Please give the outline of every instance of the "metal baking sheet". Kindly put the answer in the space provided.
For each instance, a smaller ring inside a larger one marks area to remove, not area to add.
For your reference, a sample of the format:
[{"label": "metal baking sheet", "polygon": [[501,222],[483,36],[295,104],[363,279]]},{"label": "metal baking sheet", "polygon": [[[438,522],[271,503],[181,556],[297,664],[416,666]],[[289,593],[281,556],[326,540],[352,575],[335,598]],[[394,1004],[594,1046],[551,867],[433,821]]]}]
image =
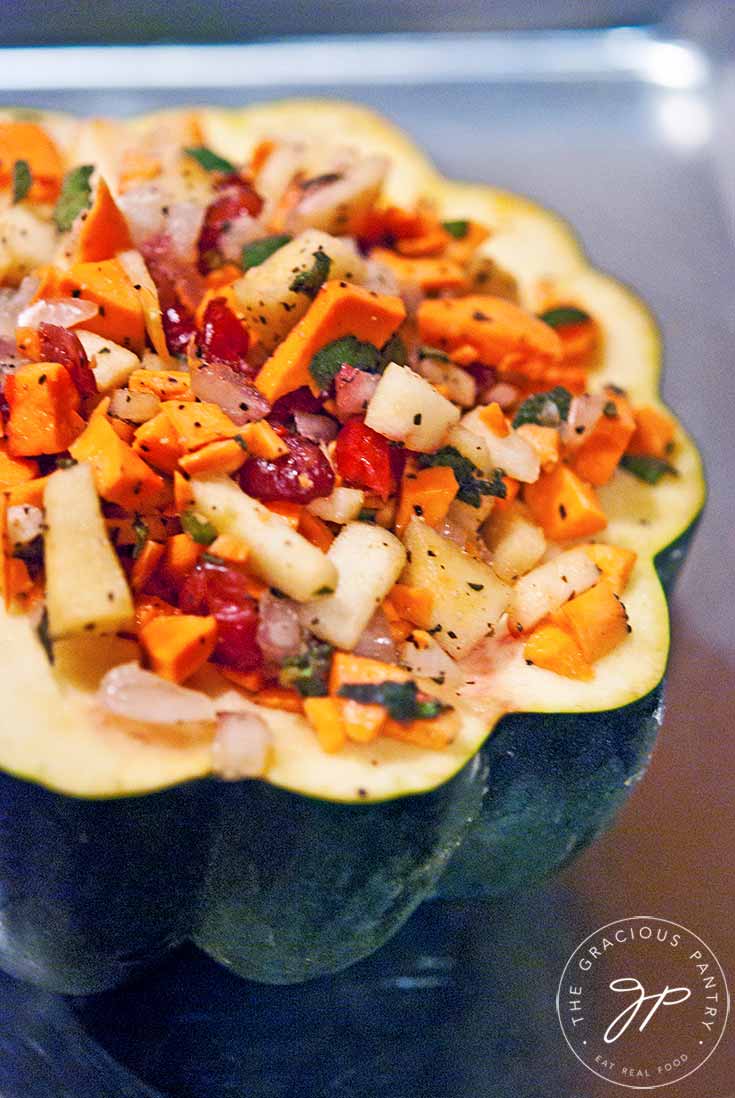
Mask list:
[{"label": "metal baking sheet", "polygon": [[[187,1098],[380,1095],[403,1098],[604,1098],[618,1090],[581,1067],[564,1044],[553,1004],[565,958],[582,939],[605,923],[635,915],[658,916],[685,925],[708,942],[735,983],[734,879],[735,803],[733,572],[734,310],[732,104],[735,86],[731,74],[693,43],[639,30],[605,32],[317,40],[238,47],[0,51],[0,102],[99,113],[131,113],[184,102],[243,103],[282,95],[321,94],[351,98],[373,106],[403,126],[453,177],[490,182],[528,194],[573,221],[596,265],[636,287],[660,319],[666,347],[664,394],[702,444],[709,473],[710,503],[673,600],[673,641],[666,722],[648,775],[610,832],[559,878],[543,887],[500,903],[426,904],[388,948],[342,975],[295,988],[265,988],[240,982],[193,950],[183,950],[145,980],[122,991],[73,1002],[0,978],[0,1093],[11,1098],[121,1098],[161,1092]],[[710,1061],[690,1078],[662,1092],[678,1098],[727,1098],[734,1093],[735,1043],[729,1030]]]}]

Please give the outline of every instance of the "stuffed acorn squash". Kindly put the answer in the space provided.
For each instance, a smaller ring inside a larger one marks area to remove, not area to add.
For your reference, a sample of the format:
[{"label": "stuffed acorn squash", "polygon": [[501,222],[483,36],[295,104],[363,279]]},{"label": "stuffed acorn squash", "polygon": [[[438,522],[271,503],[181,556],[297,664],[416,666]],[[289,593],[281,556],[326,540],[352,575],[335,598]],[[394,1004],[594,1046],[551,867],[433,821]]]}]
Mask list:
[{"label": "stuffed acorn squash", "polygon": [[697,450],[658,397],[659,338],[648,312],[628,290],[588,266],[569,230],[556,217],[517,196],[443,180],[400,133],[359,107],[312,100],[236,111],[182,111],[120,123],[8,112],[0,121],[1,585],[0,884],[3,893],[0,962],[9,972],[62,991],[83,992],[115,985],[187,937],[245,977],[281,984],[337,970],[378,947],[430,894],[481,895],[510,889],[560,867],[607,821],[644,768],[659,724],[669,633],[665,593],[703,503],[703,478]]}]

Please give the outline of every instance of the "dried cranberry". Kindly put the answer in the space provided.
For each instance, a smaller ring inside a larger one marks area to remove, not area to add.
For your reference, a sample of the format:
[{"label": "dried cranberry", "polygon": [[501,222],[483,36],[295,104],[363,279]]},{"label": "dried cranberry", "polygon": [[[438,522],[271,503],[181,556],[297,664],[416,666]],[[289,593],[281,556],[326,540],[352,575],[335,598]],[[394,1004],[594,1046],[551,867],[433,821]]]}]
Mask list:
[{"label": "dried cranberry", "polygon": [[244,491],[255,498],[268,502],[283,501],[305,504],[319,497],[329,496],[334,486],[334,474],[328,459],[318,445],[295,435],[287,435],[284,440],[289,448],[290,453],[274,460],[252,458],[245,463],[240,472],[240,484]]},{"label": "dried cranberry", "polygon": [[194,317],[188,309],[177,301],[162,308],[162,323],[168,349],[172,355],[185,355],[190,340],[196,333],[196,325]]},{"label": "dried cranberry", "polygon": [[240,671],[251,671],[262,665],[263,657],[256,638],[258,619],[257,602],[248,594],[246,577],[234,567],[209,561],[200,561],[184,582],[179,595],[179,608],[186,613],[212,614],[217,621],[218,637],[213,657],[215,662]]},{"label": "dried cranberry", "polygon": [[263,204],[262,200],[250,183],[236,175],[229,175],[221,181],[218,188],[221,192],[207,209],[198,241],[199,261],[198,266],[201,273],[205,274],[218,264],[220,238],[231,223],[244,213],[256,217],[260,214]]},{"label": "dried cranberry", "polygon": [[94,373],[90,366],[86,353],[77,335],[64,327],[42,322],[38,329],[40,354],[42,361],[56,362],[64,366],[71,377],[81,397],[90,396],[98,392]]},{"label": "dried cranberry", "polygon": [[205,310],[199,344],[203,360],[208,363],[219,363],[227,365],[243,373],[248,372],[247,354],[249,346],[249,336],[247,330],[227,304],[224,297],[216,297],[208,303]]},{"label": "dried cranberry", "polygon": [[386,498],[390,495],[394,488],[395,482],[392,464],[392,448],[388,440],[367,426],[360,417],[354,417],[347,422],[337,437],[335,451],[335,462],[337,469],[344,479],[353,485],[371,490]]},{"label": "dried cranberry", "polygon": [[281,424],[292,427],[294,414],[300,412],[319,414],[323,411],[320,401],[313,395],[308,387],[301,387],[279,398],[273,405],[269,418],[272,425]]}]

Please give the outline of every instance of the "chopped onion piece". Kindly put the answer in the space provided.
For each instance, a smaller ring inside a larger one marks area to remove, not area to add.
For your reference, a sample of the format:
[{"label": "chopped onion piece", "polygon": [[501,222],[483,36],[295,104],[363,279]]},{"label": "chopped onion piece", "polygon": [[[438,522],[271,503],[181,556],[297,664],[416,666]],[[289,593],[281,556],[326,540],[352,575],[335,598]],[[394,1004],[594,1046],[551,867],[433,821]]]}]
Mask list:
[{"label": "chopped onion piece", "polygon": [[279,665],[285,660],[298,654],[301,648],[302,632],[297,606],[291,599],[277,597],[267,590],[259,599],[259,617],[256,635],[258,645],[267,661]]},{"label": "chopped onion piece", "polygon": [[6,518],[8,538],[12,546],[23,545],[27,544],[43,533],[44,519],[43,511],[35,506],[28,504],[24,505],[15,505],[8,508]]},{"label": "chopped onion piece", "polygon": [[71,328],[78,324],[85,323],[97,315],[99,310],[96,304],[81,298],[61,297],[51,300],[39,300],[29,305],[21,311],[17,319],[18,326],[36,328],[42,323],[46,323],[66,328]]},{"label": "chopped onion piece", "polygon": [[109,407],[109,412],[111,416],[138,424],[146,422],[155,416],[160,409],[160,399],[152,393],[129,391],[131,390],[124,388],[114,390]]},{"label": "chopped onion piece", "polygon": [[270,404],[262,394],[239,373],[227,365],[217,363],[199,367],[193,371],[191,382],[193,391],[200,400],[216,404],[238,425],[263,419],[270,411]]},{"label": "chopped onion piece", "polygon": [[576,449],[583,443],[602,415],[605,399],[601,394],[575,396],[571,402],[567,421],[562,423],[560,429],[561,438],[565,446],[572,450]]},{"label": "chopped onion piece", "polygon": [[117,198],[117,202],[128,224],[133,241],[138,248],[151,238],[164,231],[166,219],[163,211],[170,202],[170,195],[157,183],[150,182],[132,187]]},{"label": "chopped onion piece", "polygon": [[552,560],[537,567],[519,579],[512,591],[508,613],[510,622],[524,631],[529,630],[548,614],[557,610],[573,596],[581,594],[596,583],[601,572],[583,548],[578,547],[562,552]]},{"label": "chopped onion piece", "polygon": [[423,639],[420,645],[410,640],[406,641],[400,651],[400,663],[412,674],[420,678],[432,679],[439,685],[452,684],[458,681],[461,676],[456,663],[437,643],[433,638]]},{"label": "chopped onion piece", "polygon": [[327,443],[333,440],[338,432],[338,426],[330,417],[312,413],[296,411],[294,415],[295,426],[298,433],[308,440],[319,443]]},{"label": "chopped onion piece", "polygon": [[217,718],[217,726],[212,749],[214,771],[224,780],[234,780],[260,777],[267,771],[272,740],[270,731],[263,719],[255,714],[246,712],[220,712]]},{"label": "chopped onion piece", "polygon": [[307,505],[308,510],[322,520],[344,525],[356,519],[364,505],[365,495],[363,490],[340,486],[333,489],[329,496],[317,498]]},{"label": "chopped onion piece", "polygon": [[482,394],[482,401],[485,403],[497,403],[504,410],[510,408],[518,399],[520,391],[517,387],[505,382],[499,382],[486,389]]},{"label": "chopped onion piece", "polygon": [[217,717],[214,702],[206,694],[165,680],[150,671],[144,670],[134,661],[114,667],[103,677],[98,690],[97,698],[101,705],[115,715],[129,720],[151,724],[166,725],[213,723]]},{"label": "chopped onion piece", "polygon": [[0,336],[12,339],[14,350],[15,346],[14,332],[19,323],[19,317],[29,304],[38,289],[40,282],[37,276],[27,275],[23,279],[17,289],[5,288],[0,289]]},{"label": "chopped onion piece", "polygon": [[166,231],[171,243],[171,252],[173,260],[185,263],[194,263],[196,255],[196,246],[204,219],[206,209],[204,204],[191,201],[183,201],[170,204],[166,227]]},{"label": "chopped onion piece", "polygon": [[375,612],[367,625],[354,649],[356,655],[379,660],[388,663],[397,663],[397,654],[389,623],[383,609],[379,608]]}]

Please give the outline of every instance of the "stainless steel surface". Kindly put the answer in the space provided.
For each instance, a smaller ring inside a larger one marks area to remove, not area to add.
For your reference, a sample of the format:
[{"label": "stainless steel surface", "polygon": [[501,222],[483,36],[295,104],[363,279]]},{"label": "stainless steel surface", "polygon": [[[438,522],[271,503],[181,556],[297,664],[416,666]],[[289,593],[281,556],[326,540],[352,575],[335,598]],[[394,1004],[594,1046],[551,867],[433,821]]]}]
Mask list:
[{"label": "stainless steel surface", "polygon": [[[119,87],[113,73],[110,90],[2,91],[3,67],[0,56],[0,101],[100,112],[135,111],[182,101],[239,103],[301,92],[350,96],[381,110],[409,132],[450,176],[491,182],[531,195],[573,222],[595,264],[633,285],[661,321],[666,350],[664,394],[703,446],[709,474],[710,503],[673,600],[673,638],[667,717],[650,772],[613,829],[558,880],[534,893],[497,905],[426,905],[394,946],[345,976],[294,992],[257,990],[216,979],[203,960],[186,955],[139,988],[84,1005],[82,1037],[63,1002],[4,982],[0,991],[6,1023],[0,1037],[0,1091],[11,1095],[90,1094],[106,1094],[139,1093],[129,1080],[123,1085],[88,1033],[129,1068],[176,1094],[305,1094],[532,1098],[601,1098],[617,1090],[584,1070],[565,1047],[554,1012],[555,987],[569,951],[597,927],[627,915],[649,914],[683,923],[711,944],[735,986],[734,872],[731,850],[735,837],[735,687],[733,483],[735,402],[732,113],[733,77],[685,42],[662,42],[636,31],[560,39],[547,35],[473,47],[470,82],[459,68],[448,77],[442,51],[406,72],[395,49],[393,74],[367,50],[359,81],[301,87],[291,53],[270,52],[268,87],[223,86],[216,74],[200,76],[195,91]],[[735,1088],[735,1047],[731,1026],[714,1057],[689,1080],[660,1092],[672,1098],[728,1098]],[[317,1045],[306,1044],[298,1067],[287,1061],[282,1027],[311,1028]],[[335,45],[309,44],[311,71],[328,72]],[[426,982],[427,959],[458,966],[452,977]],[[207,1012],[219,1023],[217,1047],[204,1044],[200,1027]],[[263,1029],[281,1033],[282,1046],[264,1044]],[[349,1063],[338,1055],[345,1040],[358,1049]],[[265,56],[253,46],[252,65],[258,72]],[[628,64],[610,61],[627,51]],[[196,1065],[212,1059],[203,1076]]]}]

